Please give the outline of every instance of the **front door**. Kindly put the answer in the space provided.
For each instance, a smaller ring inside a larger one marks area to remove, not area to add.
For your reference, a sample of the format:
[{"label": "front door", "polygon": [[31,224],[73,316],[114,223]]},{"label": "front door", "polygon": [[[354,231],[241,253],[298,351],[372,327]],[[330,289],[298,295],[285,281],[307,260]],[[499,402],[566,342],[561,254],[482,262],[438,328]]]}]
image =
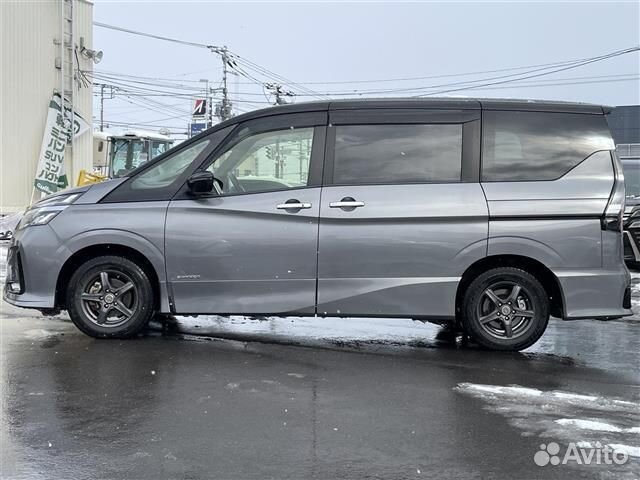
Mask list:
[{"label": "front door", "polygon": [[169,204],[166,225],[166,259],[167,275],[176,311],[180,313],[225,313],[262,314],[313,313],[315,308],[317,261],[317,242],[321,176],[327,112],[280,115],[276,119],[254,120],[238,126],[224,147],[201,167],[211,171],[222,183],[219,194],[198,198],[191,197],[183,191]]},{"label": "front door", "polygon": [[318,315],[358,316],[367,315],[449,319],[455,315],[455,297],[460,276],[469,265],[487,254],[488,212],[485,198],[478,180],[479,162],[479,111],[406,111],[364,110],[331,112],[327,136],[328,152],[320,215],[318,281]]}]

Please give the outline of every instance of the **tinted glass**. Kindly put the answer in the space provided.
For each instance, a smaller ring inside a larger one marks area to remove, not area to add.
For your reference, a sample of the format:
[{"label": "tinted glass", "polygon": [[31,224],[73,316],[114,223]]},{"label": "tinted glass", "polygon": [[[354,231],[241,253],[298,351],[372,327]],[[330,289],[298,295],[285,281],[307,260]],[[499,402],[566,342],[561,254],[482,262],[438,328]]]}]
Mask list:
[{"label": "tinted glass", "polygon": [[496,112],[483,113],[483,132],[482,181],[530,181],[553,180],[560,178],[594,152],[614,148],[604,116],[598,115],[532,112]]},{"label": "tinted glass", "polygon": [[308,181],[314,129],[310,128],[300,128],[275,131],[255,134],[245,138],[236,143],[213,162],[208,168],[214,175],[223,182],[223,194],[235,194],[288,189],[306,186]]},{"label": "tinted glass", "polygon": [[334,184],[394,183],[433,182],[459,182],[461,178],[462,148],[462,125],[438,124],[440,125],[372,125],[340,126],[336,127],[336,136],[334,170]]},{"label": "tinted glass", "polygon": [[209,143],[209,139],[204,139],[187,148],[163,160],[137,176],[131,183],[131,190],[152,189],[166,187],[175,181],[204,149]]}]

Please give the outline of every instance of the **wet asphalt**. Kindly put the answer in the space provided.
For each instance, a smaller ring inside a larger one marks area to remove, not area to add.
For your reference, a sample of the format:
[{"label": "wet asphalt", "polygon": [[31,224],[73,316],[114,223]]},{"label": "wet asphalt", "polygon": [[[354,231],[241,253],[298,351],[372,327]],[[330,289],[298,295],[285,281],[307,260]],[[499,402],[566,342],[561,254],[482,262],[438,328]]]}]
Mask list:
[{"label": "wet asphalt", "polygon": [[[128,341],[95,340],[83,335],[64,317],[46,318],[4,305],[0,314],[1,360],[0,429],[0,477],[10,479],[131,479],[400,478],[639,478],[640,458],[633,457],[623,466],[600,465],[538,466],[532,461],[541,443],[592,440],[640,447],[640,435],[583,430],[569,426],[553,429],[557,418],[589,418],[617,425],[622,432],[640,425],[640,321],[553,321],[539,344],[522,353],[496,353],[481,350],[435,326],[405,320],[343,319],[260,319],[210,317],[184,318],[164,330],[155,322],[144,336]],[[535,403],[528,397],[467,395],[459,386],[468,383],[495,386],[515,385],[546,391],[595,397],[591,406],[573,400],[560,404]]]}]

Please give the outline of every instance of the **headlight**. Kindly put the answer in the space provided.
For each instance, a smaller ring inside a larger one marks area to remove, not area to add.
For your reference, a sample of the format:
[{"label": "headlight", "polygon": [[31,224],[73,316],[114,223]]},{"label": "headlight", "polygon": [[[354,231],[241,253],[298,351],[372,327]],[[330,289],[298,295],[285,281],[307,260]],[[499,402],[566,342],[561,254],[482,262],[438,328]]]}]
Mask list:
[{"label": "headlight", "polygon": [[69,205],[73,203],[86,192],[79,192],[77,193],[61,194],[48,197],[38,202],[34,206],[35,208],[39,208],[51,206],[56,205]]},{"label": "headlight", "polygon": [[66,207],[55,209],[43,209],[37,208],[27,211],[20,221],[16,228],[18,230],[31,226],[35,226],[46,225]]},{"label": "headlight", "polygon": [[30,226],[38,226],[47,224],[61,212],[83,195],[86,192],[80,192],[55,195],[44,199],[36,203],[31,209],[27,210],[15,229],[17,230],[23,229]]}]

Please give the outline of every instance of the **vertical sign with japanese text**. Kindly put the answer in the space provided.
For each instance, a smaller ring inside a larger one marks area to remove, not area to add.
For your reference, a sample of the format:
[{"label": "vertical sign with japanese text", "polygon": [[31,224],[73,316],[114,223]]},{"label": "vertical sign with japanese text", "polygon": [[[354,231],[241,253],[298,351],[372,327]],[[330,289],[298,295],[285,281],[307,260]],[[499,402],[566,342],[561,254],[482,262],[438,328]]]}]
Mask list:
[{"label": "vertical sign with japanese text", "polygon": [[[63,115],[60,95],[54,95],[50,101],[42,144],[40,152],[34,185],[36,189],[48,194],[54,193],[69,186],[65,171],[64,162],[66,144],[70,141],[71,110],[66,109]],[[73,120],[73,134],[75,138],[88,130],[89,126],[79,115],[75,114]]]}]

